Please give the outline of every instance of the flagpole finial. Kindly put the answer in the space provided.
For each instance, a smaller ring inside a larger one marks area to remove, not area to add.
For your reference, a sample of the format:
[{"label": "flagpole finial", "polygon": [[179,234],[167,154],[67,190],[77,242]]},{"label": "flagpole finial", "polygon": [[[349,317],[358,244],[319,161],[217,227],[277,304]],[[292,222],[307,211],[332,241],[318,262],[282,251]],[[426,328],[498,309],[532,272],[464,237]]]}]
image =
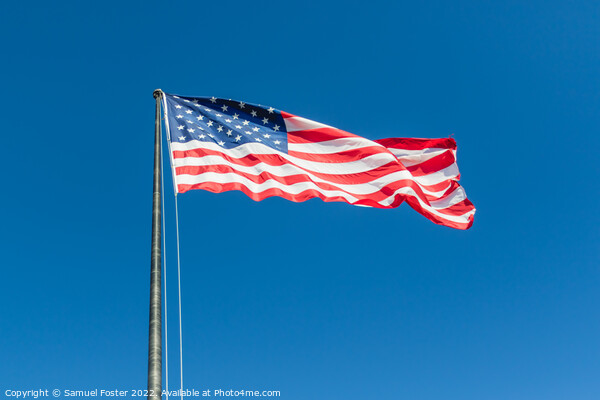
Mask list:
[{"label": "flagpole finial", "polygon": [[153,94],[154,98],[156,98],[160,97],[163,93],[161,89],[158,89],[154,90]]}]

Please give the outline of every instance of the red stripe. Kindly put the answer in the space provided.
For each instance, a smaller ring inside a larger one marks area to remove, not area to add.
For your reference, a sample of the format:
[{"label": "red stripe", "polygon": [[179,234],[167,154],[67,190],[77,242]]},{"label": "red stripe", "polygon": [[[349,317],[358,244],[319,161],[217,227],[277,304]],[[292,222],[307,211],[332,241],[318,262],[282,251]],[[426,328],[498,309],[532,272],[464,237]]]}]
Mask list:
[{"label": "red stripe", "polygon": [[431,158],[421,163],[407,167],[407,170],[409,170],[413,176],[423,176],[440,171],[454,164],[456,160],[454,155],[452,151],[448,150],[439,155]]},{"label": "red stripe", "polygon": [[[288,155],[310,161],[325,163],[343,163],[362,160],[361,159],[378,154],[386,154],[390,155],[390,159],[395,159],[396,157],[392,156],[388,150],[380,146],[373,146],[357,149],[342,151],[336,153],[322,154],[309,153],[289,150]],[[402,165],[400,169],[405,169]]]},{"label": "red stripe", "polygon": [[289,143],[313,143],[332,140],[336,139],[352,137],[367,140],[358,136],[335,128],[326,127],[316,128],[317,129],[301,130],[287,133]]},{"label": "red stripe", "polygon": [[237,158],[232,157],[223,152],[202,148],[194,148],[196,149],[173,151],[173,159],[182,159],[190,157],[198,157],[198,158],[210,155],[217,155],[222,157],[231,162],[236,163],[241,165],[252,166],[262,162],[269,165],[278,166],[286,164],[290,164],[291,163],[277,154],[249,154],[243,157]]}]

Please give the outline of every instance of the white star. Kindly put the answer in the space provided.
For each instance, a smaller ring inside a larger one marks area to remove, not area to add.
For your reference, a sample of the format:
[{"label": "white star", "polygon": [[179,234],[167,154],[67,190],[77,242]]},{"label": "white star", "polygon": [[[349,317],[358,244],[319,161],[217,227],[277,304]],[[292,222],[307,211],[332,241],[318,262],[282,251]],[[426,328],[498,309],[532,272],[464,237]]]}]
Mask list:
[{"label": "white star", "polygon": [[235,139],[236,142],[239,142],[241,140],[241,136],[239,135],[237,135]]},{"label": "white star", "polygon": [[183,130],[184,129],[184,125],[182,125],[178,126],[179,131],[180,130]]},{"label": "white star", "polygon": [[273,107],[269,107],[268,111],[269,113],[273,113],[274,112],[274,108]]},{"label": "white star", "polygon": [[216,103],[217,99],[214,97],[213,97],[209,100],[213,103]]},{"label": "white star", "polygon": [[223,115],[218,113],[216,115],[215,113],[216,117],[220,117]]},{"label": "white star", "polygon": [[181,105],[177,105],[175,106],[177,109],[181,109],[183,107]]},{"label": "white star", "polygon": [[259,138],[254,139],[259,142],[261,142],[261,139]]},{"label": "white star", "polygon": [[262,122],[264,123],[262,124],[267,124],[269,122],[268,118],[264,117],[266,118],[263,118]]},{"label": "white star", "polygon": [[255,117],[257,116],[257,113],[254,109],[251,113],[252,116]]},{"label": "white star", "polygon": [[224,120],[228,123],[231,123],[233,121],[230,119],[226,119]]},{"label": "white star", "polygon": [[202,120],[205,118],[201,115],[197,117],[197,120]]},{"label": "white star", "polygon": [[244,102],[240,102],[239,105],[239,107],[243,109],[244,107],[245,109],[245,103]]},{"label": "white star", "polygon": [[181,118],[183,118],[183,115],[177,115],[176,117],[180,119]]},{"label": "white star", "polygon": [[223,112],[227,111],[228,107],[227,105],[223,105],[221,108]]},{"label": "white star", "polygon": [[198,136],[200,139],[206,138],[204,137],[206,136],[202,134]]},{"label": "white star", "polygon": [[223,131],[223,127],[222,126],[218,126],[217,130],[218,132],[222,132]]},{"label": "white star", "polygon": [[195,104],[198,104],[198,100],[196,99],[195,98],[192,102]]},{"label": "white star", "polygon": [[183,100],[188,103],[190,102],[190,101],[186,99]]},{"label": "white star", "polygon": [[195,130],[191,128],[187,129],[188,132],[193,133]]},{"label": "white star", "polygon": [[245,120],[241,123],[243,123],[244,126],[245,124],[245,126],[249,124],[249,121]]},{"label": "white star", "polygon": [[181,97],[177,96],[172,96],[175,98],[179,99]]},{"label": "white star", "polygon": [[259,129],[258,127],[254,127],[253,130],[254,131],[256,132],[260,130]]},{"label": "white star", "polygon": [[187,123],[191,124],[194,122],[190,120],[186,120]]},{"label": "white star", "polygon": [[270,138],[271,135],[267,134],[266,134],[262,136],[266,138],[268,138],[266,139]]},{"label": "white star", "polygon": [[229,136],[232,136],[232,130],[230,129],[225,133]]},{"label": "white star", "polygon": [[273,144],[279,145],[281,142],[277,140],[273,142],[275,143]]},{"label": "white star", "polygon": [[240,125],[235,125],[235,128],[238,129],[242,129],[242,126]]},{"label": "white star", "polygon": [[280,129],[279,125],[275,125],[273,128],[274,131],[279,131],[279,127]]},{"label": "white star", "polygon": [[213,121],[211,119],[209,122],[208,120],[207,126],[211,127],[213,125]]},{"label": "white star", "polygon": [[252,132],[248,130],[249,131],[245,131],[246,134],[251,135],[252,135]]},{"label": "white star", "polygon": [[187,115],[188,114],[191,114],[193,112],[190,110],[186,110]]},{"label": "white star", "polygon": [[234,119],[238,119],[239,115],[240,114],[234,113],[233,118]]},{"label": "white star", "polygon": [[218,143],[221,147],[222,145],[223,147],[224,143],[223,141],[219,141]]},{"label": "white star", "polygon": [[179,140],[185,140],[185,136],[181,136],[180,135]]},{"label": "white star", "polygon": [[214,135],[213,135],[209,133],[208,136],[212,138],[214,138]]},{"label": "white star", "polygon": [[211,112],[212,110],[208,108],[203,109],[208,112]]}]

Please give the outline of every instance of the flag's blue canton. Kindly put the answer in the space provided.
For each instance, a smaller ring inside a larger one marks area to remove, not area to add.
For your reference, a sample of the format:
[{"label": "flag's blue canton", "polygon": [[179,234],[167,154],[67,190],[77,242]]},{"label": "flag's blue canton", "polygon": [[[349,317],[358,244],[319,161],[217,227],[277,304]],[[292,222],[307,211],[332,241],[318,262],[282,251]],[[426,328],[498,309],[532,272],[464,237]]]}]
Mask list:
[{"label": "flag's blue canton", "polygon": [[196,140],[215,143],[223,148],[230,149],[246,143],[261,143],[282,152],[287,153],[288,143],[284,120],[280,112],[274,108],[217,98],[198,98],[178,96],[165,94],[171,142],[185,143],[192,140]]}]

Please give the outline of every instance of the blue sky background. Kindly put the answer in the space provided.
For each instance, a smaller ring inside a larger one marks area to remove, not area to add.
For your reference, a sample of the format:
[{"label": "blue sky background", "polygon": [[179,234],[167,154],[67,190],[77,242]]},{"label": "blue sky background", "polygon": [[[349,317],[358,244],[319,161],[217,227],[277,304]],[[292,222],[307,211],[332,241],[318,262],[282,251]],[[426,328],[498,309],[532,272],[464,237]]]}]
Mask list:
[{"label": "blue sky background", "polygon": [[[395,210],[376,210],[314,200],[297,204],[276,197],[256,204],[240,192],[218,194],[196,191],[179,196],[180,213],[185,387],[200,389],[281,390],[281,399],[486,399],[600,399],[600,288],[598,155],[600,119],[600,3],[592,1],[268,2],[33,2],[4,3],[0,19],[3,196],[0,343],[0,397],[9,389],[137,389],[146,387],[154,100],[151,92],[156,88],[181,95],[225,97],[269,105],[373,139],[388,137],[456,137],[463,185],[478,210],[473,228],[465,232],[437,226],[405,205]],[[170,389],[177,389],[178,371],[173,195],[167,173],[167,235]]]}]

